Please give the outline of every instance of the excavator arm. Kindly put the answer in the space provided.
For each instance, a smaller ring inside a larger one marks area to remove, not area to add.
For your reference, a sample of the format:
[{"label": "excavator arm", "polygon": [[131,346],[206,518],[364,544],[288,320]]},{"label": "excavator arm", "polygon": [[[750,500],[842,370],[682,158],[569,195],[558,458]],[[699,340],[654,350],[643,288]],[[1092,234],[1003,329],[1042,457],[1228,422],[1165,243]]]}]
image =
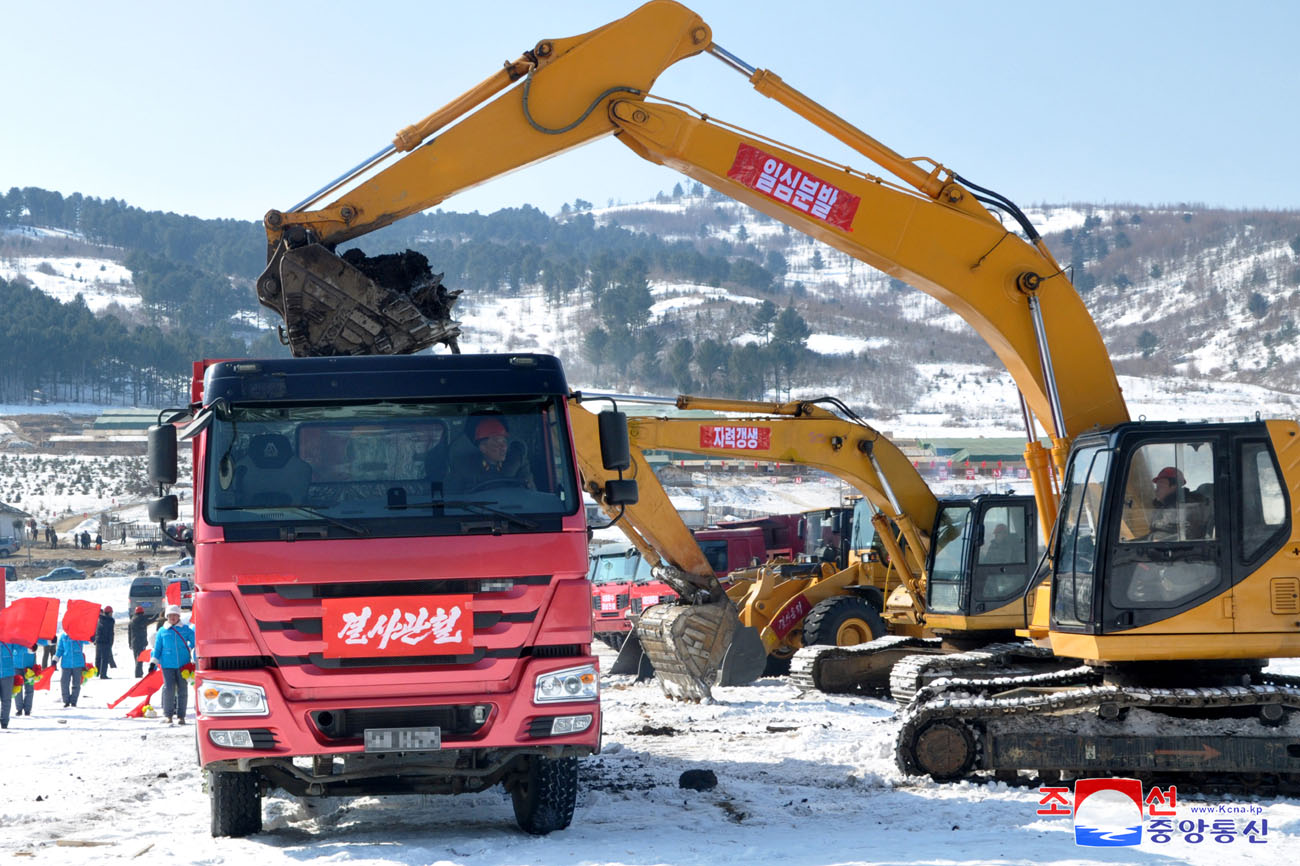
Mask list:
[{"label": "excavator arm", "polygon": [[[401,267],[338,259],[334,246],[441,202],[455,193],[609,134],[646,160],[667,165],[926,292],[960,315],[983,337],[1010,371],[1024,399],[1029,445],[1026,453],[1044,526],[1055,518],[1056,485],[1034,432],[1033,417],[1040,418],[1053,437],[1052,461],[1061,473],[1072,437],[1084,431],[1125,421],[1127,412],[1101,336],[1076,291],[1026,219],[1006,199],[967,182],[933,160],[905,158],[789,86],[771,71],[752,68],[713,42],[710,29],[697,14],[670,0],[656,0],[609,24],[575,38],[547,39],[456,100],[398,134],[394,143],[292,209],[266,214],[269,266],[258,282],[259,299],[285,316],[288,341],[296,354],[414,351],[440,341],[453,346],[458,331],[450,317],[451,298],[428,268],[401,262]],[[847,144],[901,180],[902,184],[798,152],[648,96],[658,74],[678,60],[707,52],[748,77],[755,88]],[[985,206],[996,205],[1016,217],[1029,240],[1010,231]],[[405,155],[380,169],[379,164],[404,151]]]}]

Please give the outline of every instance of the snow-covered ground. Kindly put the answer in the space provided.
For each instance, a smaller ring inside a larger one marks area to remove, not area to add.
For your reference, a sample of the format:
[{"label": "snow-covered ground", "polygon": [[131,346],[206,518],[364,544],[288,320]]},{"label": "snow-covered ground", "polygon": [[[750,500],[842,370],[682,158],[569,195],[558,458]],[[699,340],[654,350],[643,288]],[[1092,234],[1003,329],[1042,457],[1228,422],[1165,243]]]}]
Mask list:
[{"label": "snow-covered ground", "polygon": [[[112,679],[87,681],[78,707],[65,709],[52,693],[38,692],[33,717],[15,718],[0,736],[0,853],[5,861],[95,865],[107,861],[278,866],[301,863],[581,866],[659,864],[712,866],[730,862],[765,864],[1034,864],[1292,864],[1300,854],[1300,800],[1234,798],[1233,805],[1259,807],[1270,826],[1265,842],[1144,842],[1138,848],[1076,848],[1070,819],[1040,817],[1038,788],[987,784],[940,785],[901,776],[893,764],[894,705],[882,700],[799,694],[785,679],[767,678],[748,686],[715,689],[715,703],[692,704],[669,701],[655,684],[603,677],[603,752],[585,762],[576,816],[570,829],[538,839],[516,830],[508,797],[498,789],[477,795],[300,800],[275,792],[264,802],[265,832],[242,840],[210,839],[208,804],[194,756],[194,727],[170,727],[157,719],[127,719],[123,712],[132,702],[107,708],[132,682],[119,667]],[[125,575],[45,587],[41,591],[120,606],[130,577]],[[687,769],[711,769],[719,783],[710,791],[684,790],[677,783]],[[1190,818],[1193,806],[1229,802],[1216,796],[1178,799],[1179,818]]]},{"label": "snow-covered ground", "polygon": [[[0,740],[0,856],[63,864],[98,864],[107,860],[272,866],[303,863],[582,866],[653,864],[688,866],[746,861],[758,864],[1088,864],[1217,863],[1292,864],[1300,854],[1300,799],[1205,796],[1179,798],[1178,818],[1195,820],[1191,808],[1222,803],[1260,809],[1270,828],[1265,842],[1143,842],[1139,848],[1076,848],[1070,819],[1039,816],[1039,790],[999,783],[944,785],[902,776],[893,764],[894,706],[883,700],[799,693],[783,678],[766,678],[748,686],[714,689],[714,703],[692,704],[668,700],[655,683],[635,683],[626,677],[602,677],[603,752],[585,762],[576,818],[571,828],[544,838],[526,837],[515,828],[509,799],[500,789],[476,795],[299,800],[275,791],[264,803],[265,832],[243,840],[210,839],[208,803],[194,755],[194,729],[123,716],[135,699],[107,709],[133,682],[120,667],[111,680],[88,680],[78,707],[64,709],[55,691],[37,693],[33,717],[13,718]],[[10,598],[38,594],[112,605],[119,625],[117,659],[125,665],[125,602],[132,573],[115,565],[77,583],[8,583]],[[761,484],[774,511],[838,502],[836,485],[818,480]],[[719,783],[708,792],[681,789],[678,779],[688,769],[711,769]],[[717,502],[750,501],[756,486],[739,484],[714,491]],[[1300,661],[1280,661],[1273,668],[1300,675]],[[601,646],[603,669],[613,657]],[[1232,816],[1241,828],[1247,816]]]}]

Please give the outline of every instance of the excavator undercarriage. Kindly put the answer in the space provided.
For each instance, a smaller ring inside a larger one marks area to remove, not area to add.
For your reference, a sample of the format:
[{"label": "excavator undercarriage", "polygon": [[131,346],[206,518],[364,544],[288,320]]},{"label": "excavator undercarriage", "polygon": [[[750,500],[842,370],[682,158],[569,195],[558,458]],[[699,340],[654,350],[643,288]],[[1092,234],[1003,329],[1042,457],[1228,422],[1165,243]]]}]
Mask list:
[{"label": "excavator undercarriage", "polygon": [[1260,673],[1231,677],[1238,683],[1217,686],[1147,687],[1108,680],[1103,670],[1081,666],[1038,675],[987,679],[944,679],[923,687],[903,714],[896,755],[900,771],[946,781],[989,775],[1010,780],[1026,772],[1047,780],[1123,774],[1191,789],[1214,790],[1237,787],[1255,793],[1268,790],[1293,794],[1300,790],[1300,677]]}]

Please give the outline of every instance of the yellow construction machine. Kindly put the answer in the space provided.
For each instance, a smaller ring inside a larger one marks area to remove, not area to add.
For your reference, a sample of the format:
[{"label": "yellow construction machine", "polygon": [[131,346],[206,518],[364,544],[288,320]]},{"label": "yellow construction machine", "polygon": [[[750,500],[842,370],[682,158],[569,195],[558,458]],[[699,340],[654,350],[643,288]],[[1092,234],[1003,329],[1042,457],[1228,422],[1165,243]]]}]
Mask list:
[{"label": "yellow construction machine", "polygon": [[[802,686],[825,691],[875,693],[891,690],[901,699],[909,699],[919,686],[961,664],[968,675],[1009,676],[1029,666],[1039,670],[1046,652],[1016,641],[1014,632],[1027,626],[1026,588],[1038,561],[1039,541],[1033,497],[1008,494],[937,498],[899,448],[834,398],[773,403],[680,396],[671,400],[678,408],[728,414],[711,418],[628,416],[631,452],[639,457],[652,450],[804,466],[827,472],[850,484],[863,498],[854,511],[854,536],[846,569],[827,562],[801,563],[773,561],[735,574],[726,595],[737,611],[745,657],[758,651],[749,632],[756,634],[768,664],[727,665],[722,682],[739,682],[736,671],[776,673],[791,671]],[[643,502],[618,511],[633,542],[680,562],[682,544],[693,548],[676,515],[646,502],[666,502],[656,478],[637,473]],[[642,616],[635,633],[653,663],[675,665],[662,636],[678,631],[700,611],[679,605],[661,605]],[[633,672],[639,643],[628,640],[617,672]],[[593,460],[584,477],[598,491],[608,479]],[[666,549],[665,523],[674,524],[678,549]],[[980,654],[931,659],[978,648]],[[908,665],[895,672],[895,663],[907,659]],[[628,403],[655,399],[621,397]]]},{"label": "yellow construction machine", "polygon": [[[399,134],[394,144],[295,207],[266,214],[269,265],[257,283],[260,300],[285,315],[287,339],[297,355],[414,350],[435,341],[454,342],[446,292],[416,262],[339,259],[334,247],[497,176],[609,134],[641,157],[672,168],[924,291],[954,310],[984,338],[1020,387],[1029,442],[1026,451],[1041,525],[1055,527],[1039,581],[1036,634],[1058,656],[1081,662],[1079,674],[971,686],[963,698],[922,692],[904,717],[898,748],[900,767],[940,778],[1031,770],[1084,774],[1250,775],[1294,780],[1300,772],[1300,681],[1262,672],[1268,659],[1300,654],[1300,426],[1290,420],[1223,423],[1131,423],[1100,333],[1070,281],[1028,220],[1009,200],[926,158],[905,158],[781,81],[721,48],[700,16],[671,0],[657,0],[586,34],[542,41],[466,94]],[[890,180],[817,158],[651,96],[647,91],[663,68],[705,53],[745,75],[754,87],[849,146],[898,179]],[[1037,443],[1036,418],[1053,440],[1050,453]]]}]

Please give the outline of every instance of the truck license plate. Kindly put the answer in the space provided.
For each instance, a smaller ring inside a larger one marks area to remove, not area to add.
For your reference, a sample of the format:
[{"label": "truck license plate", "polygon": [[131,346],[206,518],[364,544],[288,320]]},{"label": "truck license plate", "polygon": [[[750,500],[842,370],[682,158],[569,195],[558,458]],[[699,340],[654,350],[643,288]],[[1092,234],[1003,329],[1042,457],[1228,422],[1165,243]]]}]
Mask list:
[{"label": "truck license plate", "polygon": [[400,728],[364,729],[364,751],[369,752],[436,750],[441,748],[441,730],[437,727],[429,728]]}]

